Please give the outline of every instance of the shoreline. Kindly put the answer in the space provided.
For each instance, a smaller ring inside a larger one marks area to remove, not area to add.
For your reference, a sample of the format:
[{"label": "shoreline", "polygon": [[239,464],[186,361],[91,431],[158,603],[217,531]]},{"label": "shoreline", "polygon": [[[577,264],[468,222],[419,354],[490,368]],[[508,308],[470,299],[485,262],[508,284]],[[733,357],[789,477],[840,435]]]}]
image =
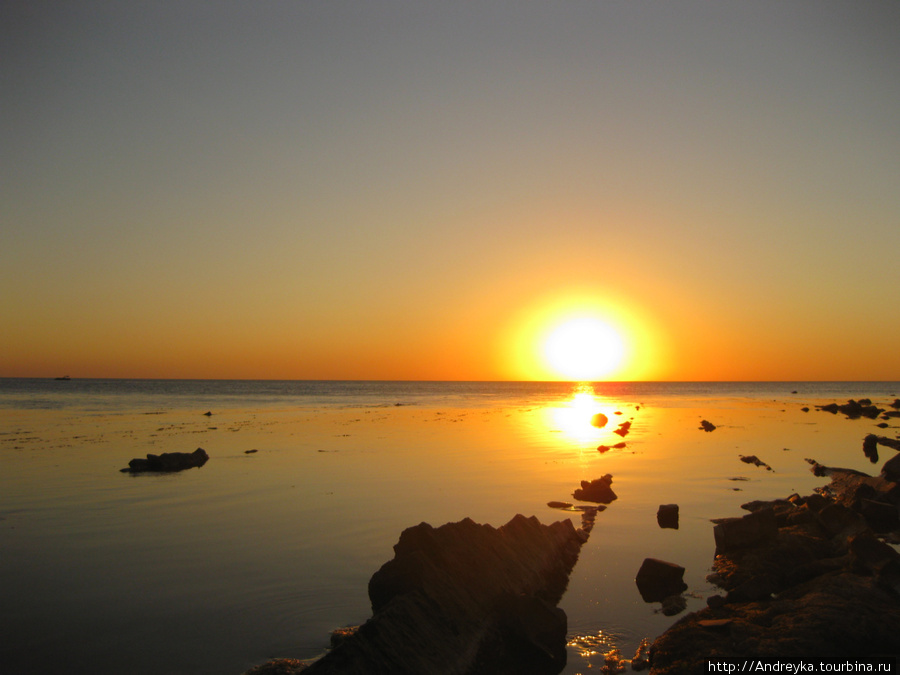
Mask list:
[{"label": "shoreline", "polygon": [[[826,467],[808,457],[813,475],[831,477],[831,481],[804,497],[796,493],[784,498],[742,503],[747,515],[712,519],[716,550],[710,581],[724,592],[708,596],[706,608],[685,614],[648,645],[644,640],[632,659],[623,659],[617,648],[606,653],[602,673],[650,669],[651,675],[678,675],[709,672],[710,661],[758,659],[804,660],[879,659],[896,666],[900,655],[900,554],[892,545],[900,542],[900,453],[885,462],[878,477],[850,469]],[[306,671],[320,660],[279,659],[248,670],[245,675],[289,675]],[[817,407],[821,411],[888,420],[900,416],[851,399],[844,407],[833,404]],[[897,451],[900,440],[871,434],[861,441],[865,455],[873,463],[878,460],[877,445]],[[652,599],[676,607],[675,615],[684,608],[680,587],[683,567],[670,598],[667,590]],[[331,673],[360,672],[346,667],[311,668],[316,672]],[[335,641],[323,657],[327,663],[335,648],[340,653],[342,641]],[[561,671],[551,668],[534,672],[550,675]],[[708,433],[716,428],[708,423],[700,425]],[[753,456],[756,466],[770,467]],[[900,400],[895,400],[891,407],[900,411]],[[674,505],[660,506],[670,514]],[[660,563],[669,568],[679,568],[676,564]]]}]

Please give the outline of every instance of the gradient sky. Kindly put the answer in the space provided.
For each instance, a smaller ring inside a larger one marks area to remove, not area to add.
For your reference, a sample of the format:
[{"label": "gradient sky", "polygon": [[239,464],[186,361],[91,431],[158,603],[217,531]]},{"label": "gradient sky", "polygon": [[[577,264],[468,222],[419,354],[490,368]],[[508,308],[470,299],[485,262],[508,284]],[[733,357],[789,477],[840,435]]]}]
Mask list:
[{"label": "gradient sky", "polygon": [[599,312],[624,332],[631,351],[617,379],[719,380],[900,379],[900,3],[892,1],[695,1],[275,2],[8,2],[0,9],[0,376],[388,379],[553,379],[533,364],[536,339],[563,310]]}]

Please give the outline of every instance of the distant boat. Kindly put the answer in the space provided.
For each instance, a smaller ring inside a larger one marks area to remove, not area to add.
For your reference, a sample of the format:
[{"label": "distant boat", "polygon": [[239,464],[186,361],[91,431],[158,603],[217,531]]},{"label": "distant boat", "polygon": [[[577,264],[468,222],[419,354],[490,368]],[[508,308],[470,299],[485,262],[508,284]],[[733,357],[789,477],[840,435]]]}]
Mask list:
[{"label": "distant boat", "polygon": [[67,375],[66,376],[58,377],[55,378],[55,380],[60,381],[66,381],[71,380],[71,377]]}]

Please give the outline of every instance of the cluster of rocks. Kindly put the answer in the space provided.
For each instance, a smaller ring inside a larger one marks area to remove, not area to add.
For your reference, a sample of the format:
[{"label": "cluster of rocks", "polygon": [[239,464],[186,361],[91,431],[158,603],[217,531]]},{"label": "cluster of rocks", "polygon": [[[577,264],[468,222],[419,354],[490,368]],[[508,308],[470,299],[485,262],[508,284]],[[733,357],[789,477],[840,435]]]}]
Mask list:
[{"label": "cluster of rocks", "polygon": [[[857,400],[850,399],[847,403],[843,404],[832,403],[816,407],[820,410],[834,414],[841,413],[852,419],[866,418],[871,419],[876,419],[885,412],[885,409],[875,406],[869,398]],[[896,405],[900,399],[898,399],[891,407],[900,407]]]},{"label": "cluster of rocks", "polygon": [[651,650],[652,673],[659,675],[707,672],[710,660],[732,658],[866,658],[887,654],[900,654],[900,555],[888,542],[900,542],[900,475],[885,471],[878,477],[847,469],[828,468],[811,461],[816,474],[831,476],[831,483],[810,496],[746,503],[747,516],[714,520],[716,551],[711,580],[725,592],[708,598],[707,608],[682,618],[653,643]]},{"label": "cluster of rocks", "polygon": [[145,459],[137,458],[130,460],[128,467],[120,470],[123,472],[130,473],[153,472],[176,472],[191,468],[200,468],[209,460],[209,456],[203,448],[198,448],[194,452],[190,453],[181,452],[163,453],[159,455],[153,454],[147,454]]},{"label": "cluster of rocks", "polygon": [[544,526],[535,518],[518,515],[498,529],[466,519],[435,528],[425,522],[404,531],[394,549],[394,557],[372,576],[368,587],[373,615],[366,623],[337,642],[325,656],[308,666],[290,659],[274,661],[250,671],[254,675],[289,675],[302,671],[307,675],[338,674],[397,675],[429,673],[550,675],[562,671],[566,661],[567,617],[557,605],[567,587],[569,575],[588,536],[583,530],[576,530],[569,519]]}]

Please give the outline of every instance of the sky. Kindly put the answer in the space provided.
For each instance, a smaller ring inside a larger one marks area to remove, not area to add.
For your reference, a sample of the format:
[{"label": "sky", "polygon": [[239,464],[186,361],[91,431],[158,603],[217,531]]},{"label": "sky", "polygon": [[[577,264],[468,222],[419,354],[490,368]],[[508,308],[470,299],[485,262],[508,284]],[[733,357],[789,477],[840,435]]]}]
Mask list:
[{"label": "sky", "polygon": [[892,1],[486,0],[478,3],[407,1],[35,2],[8,0],[0,9],[0,376],[457,380],[568,379],[548,366],[541,347],[552,327],[574,316],[597,316],[619,335],[625,354],[604,376],[624,380],[900,380],[900,4]]}]

